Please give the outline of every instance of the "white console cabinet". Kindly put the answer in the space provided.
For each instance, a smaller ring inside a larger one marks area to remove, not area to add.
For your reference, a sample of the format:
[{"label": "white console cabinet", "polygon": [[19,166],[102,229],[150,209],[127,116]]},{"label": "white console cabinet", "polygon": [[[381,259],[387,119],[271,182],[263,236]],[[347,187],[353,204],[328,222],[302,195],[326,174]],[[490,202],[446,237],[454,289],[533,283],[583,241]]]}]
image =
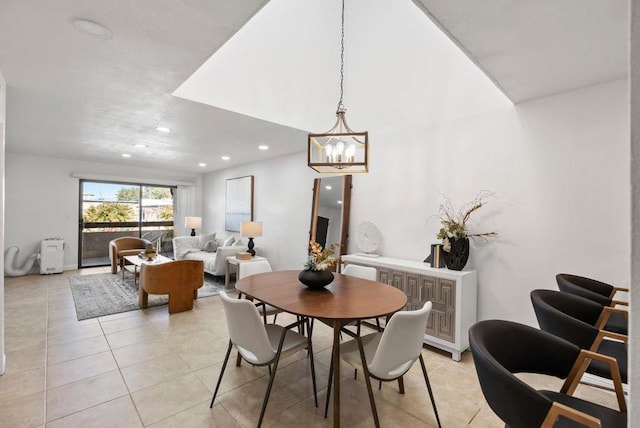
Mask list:
[{"label": "white console cabinet", "polygon": [[405,309],[412,310],[421,308],[426,301],[431,301],[433,306],[425,332],[424,343],[452,353],[452,360],[460,361],[461,353],[469,347],[468,330],[476,321],[477,291],[477,271],[455,271],[444,268],[432,268],[423,262],[385,257],[370,257],[355,255],[346,255],[341,258],[344,264],[352,264],[375,267],[378,281],[398,288],[407,294],[408,302]]}]

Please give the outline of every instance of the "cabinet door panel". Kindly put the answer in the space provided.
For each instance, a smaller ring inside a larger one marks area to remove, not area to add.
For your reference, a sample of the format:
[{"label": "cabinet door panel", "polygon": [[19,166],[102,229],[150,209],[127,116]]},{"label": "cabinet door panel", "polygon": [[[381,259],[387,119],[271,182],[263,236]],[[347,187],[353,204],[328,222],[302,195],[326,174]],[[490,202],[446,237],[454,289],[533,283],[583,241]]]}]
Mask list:
[{"label": "cabinet door panel", "polygon": [[455,314],[451,311],[446,311],[444,312],[437,312],[437,337],[450,342],[455,343]]},{"label": "cabinet door panel", "polygon": [[406,292],[405,280],[405,276],[404,272],[396,271],[392,270],[390,274],[390,285],[391,285],[401,290]]},{"label": "cabinet door panel", "polygon": [[444,340],[455,342],[455,294],[456,290],[454,281],[443,279],[438,279],[436,282],[436,291],[438,303],[438,316],[436,336]]},{"label": "cabinet door panel", "polygon": [[[420,280],[422,291],[421,307],[424,302],[430,301],[433,303],[435,296],[435,291],[436,279],[432,277],[422,276],[421,275]],[[425,332],[432,336],[436,336],[436,311],[432,310],[429,315]]]},{"label": "cabinet door panel", "polygon": [[450,280],[440,279],[439,281],[438,279],[439,285],[437,288],[439,295],[438,299],[439,303],[443,303],[447,310],[455,311],[455,300],[456,302],[455,293],[455,282]]},{"label": "cabinet door panel", "polygon": [[382,268],[381,268],[379,269],[378,270],[378,281],[385,284],[390,285],[392,285],[391,276],[391,270]]},{"label": "cabinet door panel", "polygon": [[409,310],[413,310],[420,309],[422,306],[421,300],[423,296],[422,286],[419,275],[407,273],[405,280],[405,292],[408,298],[408,304],[407,306]]}]

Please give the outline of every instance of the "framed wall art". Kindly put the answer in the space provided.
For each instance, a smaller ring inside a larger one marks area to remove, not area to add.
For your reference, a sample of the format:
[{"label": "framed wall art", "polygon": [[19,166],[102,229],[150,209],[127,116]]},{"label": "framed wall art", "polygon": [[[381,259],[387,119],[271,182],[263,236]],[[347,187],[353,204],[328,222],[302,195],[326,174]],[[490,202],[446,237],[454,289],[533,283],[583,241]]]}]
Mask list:
[{"label": "framed wall art", "polygon": [[254,176],[245,176],[226,180],[226,193],[225,216],[225,230],[232,232],[240,232],[240,226],[242,221],[253,221],[253,200]]}]

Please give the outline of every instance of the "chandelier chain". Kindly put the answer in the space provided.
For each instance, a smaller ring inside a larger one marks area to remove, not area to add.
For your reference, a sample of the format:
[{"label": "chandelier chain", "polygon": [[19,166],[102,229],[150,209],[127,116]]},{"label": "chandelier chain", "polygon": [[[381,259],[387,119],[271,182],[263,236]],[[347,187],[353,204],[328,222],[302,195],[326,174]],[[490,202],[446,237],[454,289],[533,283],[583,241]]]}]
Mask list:
[{"label": "chandelier chain", "polygon": [[337,112],[345,110],[343,103],[343,94],[344,72],[344,36],[345,14],[345,0],[342,0],[341,23],[341,44],[340,67],[340,97],[337,108]]}]

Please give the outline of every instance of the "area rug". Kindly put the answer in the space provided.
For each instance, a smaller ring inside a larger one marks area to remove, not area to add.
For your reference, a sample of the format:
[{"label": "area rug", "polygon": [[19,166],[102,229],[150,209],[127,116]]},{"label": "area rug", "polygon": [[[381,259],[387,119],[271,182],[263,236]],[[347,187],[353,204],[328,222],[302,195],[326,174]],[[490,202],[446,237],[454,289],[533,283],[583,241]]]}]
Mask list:
[{"label": "area rug", "polygon": [[[103,274],[95,274],[75,276],[69,278],[70,285],[74,300],[78,321],[91,318],[140,309],[139,304],[138,285],[133,283],[133,275],[126,275],[124,282],[121,274],[101,273]],[[205,274],[205,284],[198,291],[198,298],[219,295],[219,291],[225,289],[224,278],[219,281],[214,277]],[[148,307],[168,304],[168,295],[155,295],[149,294]]]}]

